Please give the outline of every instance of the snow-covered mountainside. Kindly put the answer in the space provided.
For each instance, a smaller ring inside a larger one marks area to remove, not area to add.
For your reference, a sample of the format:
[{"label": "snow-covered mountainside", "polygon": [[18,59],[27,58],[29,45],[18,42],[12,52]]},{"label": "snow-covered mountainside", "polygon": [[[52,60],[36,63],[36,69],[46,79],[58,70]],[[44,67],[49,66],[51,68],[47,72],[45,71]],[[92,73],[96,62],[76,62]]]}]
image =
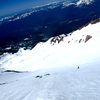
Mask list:
[{"label": "snow-covered mountainside", "polygon": [[[21,13],[20,13],[10,16],[5,17],[0,19],[0,21],[1,23],[6,21],[10,22],[8,21],[14,21],[25,18],[26,17],[31,15],[32,13],[44,10],[47,9],[45,10],[50,9],[52,9],[59,6],[64,3],[65,3],[65,1],[59,2],[60,1],[56,2],[51,2],[51,3],[39,6],[33,7],[24,11]],[[71,3],[68,1],[70,0],[66,1],[66,5],[67,4]]]},{"label": "snow-covered mountainside", "polygon": [[16,53],[19,49],[23,47],[26,49],[31,49],[36,46],[37,43],[46,41],[50,38],[54,36],[57,36],[61,34],[67,34],[71,32],[76,30],[82,26],[88,23],[92,20],[96,19],[100,17],[100,0],[95,0],[95,2],[91,3],[92,1],[87,5],[88,4],[84,1],[85,2],[79,5],[81,6],[77,6],[77,1],[80,1],[78,0],[64,0],[66,1],[58,2],[53,2],[53,3],[37,7],[37,8],[28,9],[15,14],[14,16],[6,17],[5,16],[4,20],[2,19],[0,26],[0,55],[7,52],[12,53]]},{"label": "snow-covered mountainside", "polygon": [[[100,49],[99,45],[100,41],[100,22],[96,24],[96,20],[92,22],[87,26],[82,28],[66,36],[65,35],[61,35],[57,37],[53,37],[46,42],[44,43],[39,43],[36,47],[31,50],[26,50],[20,49],[18,53],[14,54],[7,54],[7,53],[0,56],[0,66],[1,70],[0,77],[0,100],[100,100],[100,53]],[[28,71],[33,71],[31,72],[26,72]]]},{"label": "snow-covered mountainside", "polygon": [[77,5],[86,4],[88,5],[89,4],[93,2],[95,0],[79,0],[77,3]]},{"label": "snow-covered mountainside", "polygon": [[24,10],[23,13],[21,13],[10,16],[5,17],[0,19],[0,21],[1,23],[7,21],[14,21],[25,18],[26,17],[31,15],[32,13],[44,10],[47,9],[45,10],[50,9],[52,9],[62,5],[62,7],[73,5],[77,5],[78,6],[84,4],[90,4],[94,1],[92,0],[73,0],[75,1],[71,0],[73,1],[67,0],[68,1],[63,0],[61,3],[61,1],[55,2],[51,2],[51,3],[39,6],[38,6],[28,9],[27,9],[26,13]]},{"label": "snow-covered mountainside", "polygon": [[[2,68],[13,70],[26,71],[30,71],[42,68],[45,68],[57,66],[57,67],[60,66],[75,65],[79,65],[87,62],[91,62],[91,60],[92,58],[95,62],[94,58],[95,56],[95,59],[98,58],[99,55],[99,49],[100,49],[98,45],[99,45],[99,40],[100,32],[99,25],[100,27],[100,22],[96,24],[94,24],[96,20],[93,22],[91,22],[92,24],[90,24],[87,26],[72,33],[70,33],[67,35],[62,35],[55,37],[53,37],[47,41],[48,42],[42,43],[42,42],[38,44],[31,50],[26,50],[20,49],[19,52],[18,52],[14,54],[10,54],[6,53],[1,56],[0,64]],[[100,59],[96,59],[98,60]]]}]

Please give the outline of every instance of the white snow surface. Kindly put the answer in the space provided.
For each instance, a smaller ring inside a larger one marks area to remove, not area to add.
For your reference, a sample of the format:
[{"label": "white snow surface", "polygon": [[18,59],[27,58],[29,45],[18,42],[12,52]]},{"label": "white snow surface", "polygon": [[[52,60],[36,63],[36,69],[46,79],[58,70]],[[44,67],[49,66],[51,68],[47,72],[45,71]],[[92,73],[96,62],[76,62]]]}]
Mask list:
[{"label": "white snow surface", "polygon": [[[12,54],[5,54],[1,57],[0,62],[1,68],[9,69],[10,70],[27,71],[32,71],[43,68],[54,67],[61,67],[70,66],[81,65],[85,63],[90,63],[99,60],[100,55],[99,54],[100,49],[99,45],[100,31],[99,26],[100,28],[100,22],[98,23],[93,25],[89,24],[88,26],[74,32],[69,34],[69,36],[64,36],[63,34],[64,40],[59,43],[54,43],[54,45],[50,42],[52,39],[52,38],[48,40],[48,41],[44,43],[40,43],[35,46],[32,50],[26,50],[20,49],[18,53]],[[92,37],[92,38],[85,43],[86,42],[84,42],[87,35],[93,36]],[[79,42],[81,38],[81,42],[79,44]]]},{"label": "white snow surface", "polygon": [[79,0],[77,3],[77,5],[86,4],[88,5],[89,4],[95,0]]},{"label": "white snow surface", "polygon": [[[100,45],[99,47],[100,39],[100,22],[96,24],[90,24],[87,26],[81,29],[69,34],[69,36],[67,36],[61,35],[64,36],[64,40],[59,43],[50,43],[51,39],[44,43],[39,43],[36,47],[31,50],[26,50],[20,49],[18,53],[14,54],[4,54],[0,59],[0,68],[5,69],[23,71],[32,71],[30,72],[24,72],[20,73],[10,72],[2,72],[2,70],[1,69],[0,78],[0,100],[100,100],[100,49]],[[93,37],[86,42],[85,41],[87,35],[88,35],[92,36]],[[79,70],[78,68],[79,65]]]}]

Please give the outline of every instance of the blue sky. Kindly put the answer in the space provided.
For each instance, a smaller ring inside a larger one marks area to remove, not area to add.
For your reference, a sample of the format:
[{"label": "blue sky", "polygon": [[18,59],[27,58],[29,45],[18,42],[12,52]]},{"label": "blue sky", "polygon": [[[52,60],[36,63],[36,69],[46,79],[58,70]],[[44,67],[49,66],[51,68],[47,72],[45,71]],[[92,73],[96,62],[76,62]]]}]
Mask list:
[{"label": "blue sky", "polygon": [[55,1],[63,1],[61,0],[0,0],[0,16],[15,12],[15,11],[19,11],[20,10],[29,8],[33,6],[33,7],[36,6],[42,5],[48,3]]}]

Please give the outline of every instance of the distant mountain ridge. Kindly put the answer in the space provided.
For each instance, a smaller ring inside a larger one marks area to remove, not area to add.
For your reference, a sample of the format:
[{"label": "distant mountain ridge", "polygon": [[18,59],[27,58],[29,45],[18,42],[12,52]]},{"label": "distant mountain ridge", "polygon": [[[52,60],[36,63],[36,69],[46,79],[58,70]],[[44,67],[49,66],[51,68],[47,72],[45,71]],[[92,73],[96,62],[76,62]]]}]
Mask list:
[{"label": "distant mountain ridge", "polygon": [[30,15],[35,12],[37,12],[43,10],[52,9],[59,6],[64,6],[64,7],[72,5],[77,5],[78,6],[82,4],[89,4],[94,0],[81,0],[77,1],[79,0],[73,0],[75,1],[71,0],[73,1],[67,0],[68,1],[64,0],[62,1],[54,2],[40,6],[38,6],[28,9],[24,10],[17,14],[11,16],[5,17],[0,19],[0,23],[1,22],[5,21],[3,22],[10,21],[14,21],[19,19],[24,18]]},{"label": "distant mountain ridge", "polygon": [[[10,21],[5,21],[1,24],[0,25],[0,50],[1,54],[5,52],[11,52],[13,53],[18,51],[20,47],[21,48],[23,47],[26,49],[32,49],[37,43],[46,41],[50,38],[54,36],[57,36],[61,34],[67,34],[78,29],[84,25],[100,17],[100,12],[99,8],[100,1],[98,0],[94,0],[96,1],[87,5],[87,3],[79,6],[73,3],[68,3],[68,5],[67,6],[66,2],[55,3],[41,7],[36,8],[33,10],[34,8],[31,9],[22,13],[17,16],[16,15],[13,19],[13,15],[9,20]],[[20,17],[18,16],[20,15]]]}]

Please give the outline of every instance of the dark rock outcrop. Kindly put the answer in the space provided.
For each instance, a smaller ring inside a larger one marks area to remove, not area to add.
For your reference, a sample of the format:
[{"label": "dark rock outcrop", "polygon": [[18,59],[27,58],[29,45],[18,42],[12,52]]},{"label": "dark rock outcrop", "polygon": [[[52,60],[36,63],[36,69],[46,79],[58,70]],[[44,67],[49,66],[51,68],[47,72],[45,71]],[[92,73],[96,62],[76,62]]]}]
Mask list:
[{"label": "dark rock outcrop", "polygon": [[90,39],[93,37],[91,35],[87,35],[85,39],[85,43]]}]

